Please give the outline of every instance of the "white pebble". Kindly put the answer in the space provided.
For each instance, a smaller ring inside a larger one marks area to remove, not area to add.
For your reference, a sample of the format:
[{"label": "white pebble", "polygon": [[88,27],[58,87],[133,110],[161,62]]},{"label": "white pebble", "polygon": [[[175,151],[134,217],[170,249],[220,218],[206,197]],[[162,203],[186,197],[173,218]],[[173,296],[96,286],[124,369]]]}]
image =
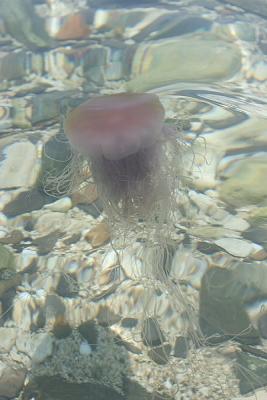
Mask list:
[{"label": "white pebble", "polygon": [[80,349],[79,350],[81,355],[90,355],[92,353],[92,349],[88,342],[87,341],[83,341],[80,345]]}]

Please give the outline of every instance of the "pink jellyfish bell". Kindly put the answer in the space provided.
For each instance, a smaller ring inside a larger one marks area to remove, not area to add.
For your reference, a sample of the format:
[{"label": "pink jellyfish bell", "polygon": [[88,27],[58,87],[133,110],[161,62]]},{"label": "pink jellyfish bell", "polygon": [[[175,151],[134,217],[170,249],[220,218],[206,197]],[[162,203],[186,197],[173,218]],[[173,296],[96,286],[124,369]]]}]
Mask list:
[{"label": "pink jellyfish bell", "polygon": [[91,170],[107,213],[128,220],[134,218],[145,220],[153,213],[153,218],[159,218],[160,204],[165,199],[167,209],[170,197],[169,174],[170,164],[169,151],[166,146],[167,142],[173,141],[172,131],[168,130],[164,124],[164,108],[155,94],[136,94],[122,93],[90,99],[73,110],[68,114],[64,126],[65,132],[74,150],[88,160]]}]

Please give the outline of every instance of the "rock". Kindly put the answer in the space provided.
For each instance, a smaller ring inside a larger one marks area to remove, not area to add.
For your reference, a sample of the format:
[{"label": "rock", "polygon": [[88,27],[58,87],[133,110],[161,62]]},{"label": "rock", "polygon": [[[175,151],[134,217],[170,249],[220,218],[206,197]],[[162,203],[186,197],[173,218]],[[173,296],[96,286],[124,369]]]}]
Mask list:
[{"label": "rock", "polygon": [[70,198],[68,197],[64,197],[50,204],[45,205],[44,209],[45,208],[52,211],[59,212],[66,212],[72,208],[72,202]]},{"label": "rock", "polygon": [[37,253],[40,255],[45,255],[50,253],[53,249],[57,241],[62,235],[63,234],[59,231],[55,231],[53,232],[52,232],[47,235],[39,237],[33,240],[32,243],[34,245],[37,247]]},{"label": "rock", "polygon": [[148,350],[148,356],[155,362],[160,365],[163,365],[168,363],[171,348],[170,344],[166,343],[163,344],[152,348],[153,349]]},{"label": "rock", "polygon": [[165,340],[159,324],[157,320],[153,318],[146,318],[143,323],[141,334],[143,342],[146,346],[152,346],[150,347],[158,346],[164,342]]},{"label": "rock", "polygon": [[34,334],[24,333],[21,332],[17,337],[16,342],[16,346],[19,351],[28,355],[32,360],[32,362],[38,364],[43,362],[47,357],[51,356],[53,349],[54,338],[48,333],[38,333]]},{"label": "rock", "polygon": [[28,71],[26,65],[27,67],[28,56],[25,50],[13,50],[13,52],[6,53],[1,51],[0,58],[0,77],[1,81],[10,81],[22,79],[26,76]]},{"label": "rock", "polygon": [[247,257],[253,252],[254,248],[254,244],[245,240],[234,238],[222,238],[215,241],[216,245],[222,248],[232,255],[238,257]]},{"label": "rock", "polygon": [[265,311],[260,317],[258,321],[258,327],[260,334],[262,338],[267,339],[267,314]]},{"label": "rock", "polygon": [[17,229],[14,229],[7,235],[3,237],[0,237],[0,243],[5,244],[17,245],[18,244],[23,240],[24,236],[21,230]]},{"label": "rock", "polygon": [[[255,0],[252,5],[251,1],[250,3],[250,0],[227,0],[227,3],[229,3],[239,7],[244,10],[248,11],[252,13],[258,14],[262,17],[267,17],[267,5],[265,0]],[[225,3],[225,1],[223,0],[219,0],[222,1]]]},{"label": "rock", "polygon": [[74,206],[80,204],[89,204],[93,203],[98,199],[97,188],[95,184],[88,184],[82,189],[78,191],[75,191],[71,196],[72,202]]},{"label": "rock", "polygon": [[38,173],[37,158],[37,154],[35,146],[30,142],[23,141],[19,142],[16,142],[7,146],[2,149],[2,156],[3,158],[0,163],[1,172],[0,181],[0,188],[5,189],[25,187],[29,187],[33,185],[37,178]]},{"label": "rock", "polygon": [[182,336],[180,336],[176,338],[174,348],[174,357],[183,358],[187,358],[188,352],[188,339]]},{"label": "rock", "polygon": [[80,325],[78,329],[80,333],[86,340],[90,345],[91,346],[93,351],[97,349],[96,348],[98,340],[98,335],[97,326],[95,322],[93,321],[87,321]]},{"label": "rock", "polygon": [[15,328],[10,328],[0,327],[0,353],[8,353],[11,349],[15,343],[17,334],[17,329]]},{"label": "rock", "polygon": [[219,185],[219,194],[222,200],[236,207],[241,207],[253,204],[258,204],[264,201],[267,196],[267,186],[262,184],[263,183],[267,173],[267,161],[266,157],[258,156],[259,157],[250,158],[236,162],[235,168],[231,176]]},{"label": "rock", "polygon": [[199,238],[204,239],[219,239],[223,237],[232,238],[236,237],[238,234],[235,232],[229,229],[224,228],[224,227],[209,225],[205,225],[201,226],[198,226],[188,229],[188,233]]},{"label": "rock", "polygon": [[61,18],[64,20],[59,22],[61,26],[60,28],[53,36],[58,40],[75,40],[84,38],[88,36],[90,32],[90,30],[86,22],[84,15],[81,13],[77,13]]},{"label": "rock", "polygon": [[67,297],[71,298],[77,296],[78,294],[79,289],[76,277],[72,274],[65,273],[60,275],[59,281],[57,286],[56,291],[59,295],[63,297]]},{"label": "rock", "polygon": [[85,234],[85,239],[90,242],[93,248],[101,246],[105,244],[110,241],[110,233],[108,225],[106,223],[102,222],[103,223],[100,223]]},{"label": "rock", "polygon": [[0,244],[0,280],[2,271],[6,270],[11,272],[11,275],[15,272],[16,268],[16,264],[14,255],[9,249],[4,246]]},{"label": "rock", "polygon": [[54,342],[53,338],[50,334],[46,333],[39,333],[33,337],[31,341],[32,347],[34,350],[32,354],[32,361],[34,364],[38,364],[42,363],[45,359],[52,355]]},{"label": "rock", "polygon": [[[201,35],[189,35],[185,38],[179,38],[162,40],[160,43],[146,43],[139,46],[133,58],[132,67],[133,78],[128,85],[128,89],[134,91],[143,91],[179,81],[193,81],[212,82],[229,78],[235,74],[240,69],[241,63],[241,57],[238,49],[233,43],[225,42],[210,34],[203,34]],[[168,63],[164,62],[168,59]]]},{"label": "rock", "polygon": [[25,398],[29,398],[34,390],[38,393],[45,399],[70,400],[76,398],[80,400],[107,400],[105,399],[114,400],[125,400],[125,397],[112,388],[108,386],[95,382],[87,383],[75,383],[69,382],[61,377],[53,376],[46,376],[36,377],[32,383],[28,384],[24,392],[25,394]]},{"label": "rock", "polygon": [[[45,48],[51,46],[52,42],[44,28],[43,20],[35,14],[33,2],[30,0],[26,0],[22,2],[19,0],[1,0],[1,14],[3,17],[6,29],[8,33],[12,36],[18,41],[23,44],[30,49],[35,50],[39,48]],[[25,23],[21,23],[22,20]]]},{"label": "rock", "polygon": [[49,197],[42,193],[38,189],[34,188],[31,190],[24,191],[18,193],[14,199],[7,204],[5,206],[3,210],[4,214],[8,217],[14,217],[18,215],[41,209],[41,208],[51,200]]},{"label": "rock", "polygon": [[262,358],[248,353],[242,352],[238,352],[236,358],[236,363],[234,367],[237,376],[239,381],[240,394],[244,395],[255,391],[255,389],[261,388],[266,386],[267,378],[267,359]]},{"label": "rock", "polygon": [[[232,338],[241,342],[246,342],[252,344],[259,344],[259,334],[257,330],[252,327],[245,309],[245,304],[258,296],[260,297],[266,290],[259,281],[265,277],[266,280],[267,269],[261,270],[262,274],[257,274],[257,278],[254,276],[255,282],[250,283],[246,274],[248,272],[249,276],[253,275],[253,269],[249,270],[250,264],[240,263],[232,270],[228,270],[220,268],[213,268],[208,270],[203,277],[200,293],[200,302],[199,319],[201,330],[211,343],[214,342]],[[255,283],[259,283],[258,288]]]},{"label": "rock", "polygon": [[11,365],[13,364],[6,364],[0,360],[0,396],[6,399],[12,399],[16,397],[23,386],[27,371],[23,368],[17,366],[17,364]]}]

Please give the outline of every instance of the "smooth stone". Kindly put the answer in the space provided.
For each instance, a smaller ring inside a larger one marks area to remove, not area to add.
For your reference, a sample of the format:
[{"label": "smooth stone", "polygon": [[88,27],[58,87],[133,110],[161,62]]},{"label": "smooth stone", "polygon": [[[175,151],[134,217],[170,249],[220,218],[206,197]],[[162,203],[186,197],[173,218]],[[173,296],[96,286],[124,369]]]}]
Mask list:
[{"label": "smooth stone", "polygon": [[155,362],[160,365],[162,365],[167,364],[169,360],[169,356],[171,351],[171,347],[170,344],[166,343],[163,344],[159,346],[155,347],[154,347],[148,351],[148,356]]},{"label": "smooth stone", "polygon": [[93,248],[102,246],[103,245],[110,241],[110,232],[109,228],[107,224],[103,222],[101,222],[85,234],[85,239],[89,242],[90,242]]},{"label": "smooth stone", "polygon": [[[224,41],[210,34],[193,34],[184,38],[180,37],[173,39],[169,39],[163,40],[158,43],[149,42],[139,46],[134,56],[132,64],[132,70],[133,78],[127,85],[128,90],[135,91],[143,91],[179,81],[181,82],[190,81],[212,82],[229,78],[235,74],[240,68],[241,64],[241,57],[239,49],[235,44]],[[216,57],[216,62],[213,61]]]},{"label": "smooth stone", "polygon": [[238,257],[247,257],[253,252],[254,248],[253,243],[249,242],[245,240],[233,238],[222,238],[217,240],[216,239],[215,243],[218,247],[219,246],[225,250],[232,255]]},{"label": "smooth stone", "polygon": [[0,360],[0,396],[6,399],[12,399],[16,397],[23,386],[27,371],[24,367],[20,367],[19,368],[17,364],[11,365],[6,364]]},{"label": "smooth stone", "polygon": [[9,53],[1,52],[0,57],[0,77],[1,81],[6,81],[4,80],[10,81],[17,80],[23,78],[28,72],[26,68],[27,63],[28,59],[27,54],[24,50],[14,50]]},{"label": "smooth stone", "polygon": [[[267,17],[267,5],[265,0],[254,0],[252,4],[250,0],[227,0],[228,3],[232,4],[241,8],[242,9],[252,13],[258,14],[262,17]],[[223,0],[219,0],[221,1]]]},{"label": "smooth stone", "polygon": [[14,217],[18,215],[28,213],[32,211],[40,209],[51,200],[37,189],[33,187],[33,189],[25,191],[18,193],[16,197],[11,201],[7,204],[5,206],[3,210],[4,214],[8,217]]},{"label": "smooth stone", "polygon": [[[242,343],[259,344],[259,334],[257,330],[252,327],[245,308],[246,304],[259,296],[262,296],[267,289],[261,281],[267,279],[267,268],[259,268],[260,273],[256,274],[257,265],[253,268],[252,264],[238,263],[233,270],[228,270],[217,267],[207,270],[202,280],[202,285],[200,291],[200,300],[199,321],[202,332],[210,343],[217,343],[231,338]],[[249,281],[249,277],[253,276],[254,271],[254,281]]]},{"label": "smooth stone", "polygon": [[100,306],[97,316],[97,320],[99,324],[100,325],[106,327],[110,326],[117,323],[121,320],[121,317],[115,313],[107,306],[103,305],[104,306]]},{"label": "smooth stone", "polygon": [[208,225],[204,225],[202,226],[198,226],[188,229],[189,234],[197,237],[203,239],[219,239],[225,237],[230,238],[238,236],[238,234],[231,230],[223,227],[217,226]]},{"label": "smooth stone", "polygon": [[164,336],[162,332],[159,324],[157,320],[153,318],[149,317],[151,318],[146,318],[143,323],[141,334],[143,342],[146,346],[152,346],[150,347],[158,346],[164,342],[165,340]]},{"label": "smooth stone", "polygon": [[8,270],[14,272],[16,269],[16,263],[14,255],[10,250],[1,244],[0,245],[0,272],[4,270]]},{"label": "smooth stone", "polygon": [[52,45],[53,43],[44,28],[44,21],[35,13],[33,1],[29,0],[19,1],[21,0],[1,0],[1,14],[2,14],[7,32],[19,42],[23,44],[30,49],[35,50],[39,48],[46,48]]},{"label": "smooth stone", "polygon": [[97,324],[94,322],[96,321],[87,321],[83,323],[78,327],[79,332],[92,348],[92,351],[96,350],[96,348],[98,341],[98,337]]},{"label": "smooth stone", "polygon": [[16,328],[10,328],[0,327],[0,353],[8,353],[16,342],[17,330]]},{"label": "smooth stone", "polygon": [[221,222],[223,226],[227,229],[229,229],[237,231],[242,232],[249,228],[249,223],[244,219],[238,216],[236,216],[228,214],[226,218],[224,218]]},{"label": "smooth stone", "polygon": [[69,197],[65,197],[63,198],[58,200],[52,203],[48,204],[47,204],[43,207],[52,211],[59,212],[66,212],[72,208],[72,202],[70,198]]},{"label": "smooth stone", "polygon": [[37,387],[38,392],[42,398],[46,399],[69,400],[77,399],[82,400],[125,400],[125,397],[116,390],[109,385],[105,385],[101,383],[96,382],[86,383],[75,383],[69,382],[61,377],[57,376],[43,375],[45,376],[36,377],[33,381],[28,384],[24,392],[27,394],[27,398],[31,398],[33,392]]},{"label": "smooth stone", "polygon": [[37,248],[37,253],[40,255],[45,255],[50,253],[53,249],[57,241],[62,235],[63,234],[59,231],[55,231],[55,232],[50,233],[47,235],[40,237],[37,238],[32,241],[32,244],[36,246]]},{"label": "smooth stone", "polygon": [[236,207],[241,207],[254,204],[258,204],[266,200],[267,194],[267,185],[262,184],[266,180],[267,170],[267,158],[260,156],[258,157],[250,158],[236,162],[235,169],[230,177],[219,185],[219,195],[222,200]]},{"label": "smooth stone", "polygon": [[261,245],[266,249],[267,249],[267,224],[265,224],[261,226],[259,224],[258,228],[257,226],[249,228],[248,230],[243,233],[244,238],[245,238]]},{"label": "smooth stone", "polygon": [[240,394],[244,395],[255,391],[255,389],[261,388],[266,386],[267,378],[267,360],[245,352],[237,352],[236,358],[235,371],[239,381]]},{"label": "smooth stone", "polygon": [[76,277],[72,274],[64,273],[60,275],[60,276],[56,290],[57,294],[63,297],[67,297],[70,298],[75,297],[78,295],[79,289]]},{"label": "smooth stone", "polygon": [[1,157],[0,166],[1,170],[0,183],[0,188],[2,189],[28,187],[32,186],[35,182],[37,178],[39,169],[37,162],[37,155],[36,148],[31,142],[21,141],[9,145],[3,148],[1,152],[2,153]]},{"label": "smooth stone", "polygon": [[262,338],[267,339],[267,314],[265,311],[260,317],[258,321],[258,327],[260,334]]},{"label": "smooth stone", "polygon": [[80,344],[80,348],[79,350],[81,355],[82,355],[86,356],[91,355],[92,351],[92,347],[90,345],[87,341],[85,341]]},{"label": "smooth stone", "polygon": [[187,358],[188,352],[188,339],[182,336],[178,336],[180,337],[176,337],[174,348],[174,357],[183,358]]},{"label": "smooth stone", "polygon": [[32,362],[35,364],[39,364],[41,363],[51,355],[53,351],[54,340],[52,336],[50,334],[46,333],[39,333],[31,340],[33,348],[35,349],[32,355]]}]

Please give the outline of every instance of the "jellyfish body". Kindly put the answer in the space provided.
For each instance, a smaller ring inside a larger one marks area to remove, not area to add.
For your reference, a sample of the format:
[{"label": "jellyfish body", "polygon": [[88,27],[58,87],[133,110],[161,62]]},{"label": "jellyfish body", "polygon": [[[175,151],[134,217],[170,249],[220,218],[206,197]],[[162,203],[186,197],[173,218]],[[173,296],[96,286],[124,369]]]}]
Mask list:
[{"label": "jellyfish body", "polygon": [[88,158],[90,166],[106,211],[110,215],[128,220],[132,218],[146,219],[153,212],[156,219],[160,211],[159,203],[165,201],[167,210],[170,196],[170,188],[168,182],[170,177],[167,171],[170,165],[166,151],[166,143],[170,141],[171,136],[164,123],[164,108],[155,94],[135,94],[123,93],[90,99],[69,113],[64,124],[64,130],[74,150]]}]

